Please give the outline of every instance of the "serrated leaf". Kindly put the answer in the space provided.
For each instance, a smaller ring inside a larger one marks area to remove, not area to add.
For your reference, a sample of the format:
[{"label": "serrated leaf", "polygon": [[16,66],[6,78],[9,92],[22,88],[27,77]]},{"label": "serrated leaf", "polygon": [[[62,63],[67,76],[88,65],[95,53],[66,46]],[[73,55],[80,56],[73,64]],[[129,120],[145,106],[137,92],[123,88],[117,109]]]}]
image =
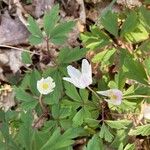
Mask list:
[{"label": "serrated leaf", "polygon": [[107,125],[111,127],[111,128],[118,129],[127,129],[127,126],[133,122],[126,120],[118,120],[116,121],[106,120]]},{"label": "serrated leaf", "polygon": [[66,95],[70,97],[71,99],[76,101],[81,102],[81,98],[78,93],[76,88],[71,84],[66,82],[65,86],[66,92],[65,90]]},{"label": "serrated leaf", "polygon": [[58,59],[59,64],[62,64],[71,63],[80,59],[84,57],[87,51],[85,48],[79,49],[81,48],[77,47],[72,49],[68,48],[65,48],[61,49],[59,54]]},{"label": "serrated leaf", "polygon": [[32,59],[31,61],[30,53],[28,52],[23,52],[21,53],[22,61],[24,64],[32,64]]},{"label": "serrated leaf", "polygon": [[[67,39],[67,35],[73,28],[75,24],[73,21],[68,21],[70,22],[66,22],[58,24],[52,31],[50,34],[50,39],[53,43],[54,41],[54,44],[62,44]],[[61,38],[61,42],[60,40]]]},{"label": "serrated leaf", "polygon": [[101,18],[101,22],[105,29],[115,36],[117,37],[118,35],[118,18],[117,14],[113,12],[110,10],[106,12]]},{"label": "serrated leaf", "polygon": [[29,15],[28,21],[29,25],[27,26],[28,30],[32,33],[33,36],[41,38],[43,37],[42,32],[39,27],[36,21],[30,16]]},{"label": "serrated leaf", "polygon": [[43,42],[43,38],[34,36],[32,35],[29,36],[29,41],[32,45],[36,45],[42,43]]},{"label": "serrated leaf", "polygon": [[96,50],[97,48],[101,48],[109,44],[110,42],[110,38],[103,32],[97,27],[96,26],[92,26],[90,30],[92,32],[86,32],[83,34],[81,34],[81,39],[86,47],[87,48],[89,48],[91,50]]},{"label": "serrated leaf", "polygon": [[104,150],[104,148],[103,144],[101,140],[98,136],[99,135],[95,135],[91,138],[93,139],[90,139],[87,145],[87,148],[84,150]]},{"label": "serrated leaf", "polygon": [[39,71],[35,70],[33,70],[30,76],[30,89],[32,93],[38,96],[40,95],[39,91],[37,89],[37,81],[41,79],[41,75],[40,75]]},{"label": "serrated leaf", "polygon": [[113,50],[105,50],[97,54],[96,54],[92,60],[94,63],[99,63],[100,62],[104,64],[108,63],[109,60],[114,53],[115,53],[116,49],[111,49]]},{"label": "serrated leaf", "polygon": [[135,150],[136,146],[135,148],[135,144],[127,144],[124,149],[125,150]]},{"label": "serrated leaf", "polygon": [[34,96],[32,96],[23,90],[24,89],[19,88],[15,88],[16,97],[17,99],[25,102],[29,102],[35,100],[33,101],[38,101],[32,97]]},{"label": "serrated leaf", "polygon": [[136,27],[138,23],[139,22],[138,17],[135,11],[131,11],[133,12],[130,12],[130,14],[128,14],[126,19],[122,26],[121,32],[121,36],[122,36],[127,33],[133,31]]},{"label": "serrated leaf", "polygon": [[82,109],[80,109],[73,118],[73,122],[74,126],[81,126],[83,124],[84,118],[84,110]]},{"label": "serrated leaf", "polygon": [[133,135],[131,136],[136,135],[149,136],[150,134],[150,124],[146,124],[146,125],[139,126],[134,129],[131,129],[129,133],[129,135]]},{"label": "serrated leaf", "polygon": [[50,36],[50,34],[54,28],[56,24],[59,19],[59,5],[54,5],[56,6],[52,7],[52,9],[44,15],[44,29],[48,37]]},{"label": "serrated leaf", "polygon": [[110,132],[106,125],[103,123],[101,129],[99,133],[100,138],[104,138],[105,141],[111,142],[112,141],[114,137]]}]

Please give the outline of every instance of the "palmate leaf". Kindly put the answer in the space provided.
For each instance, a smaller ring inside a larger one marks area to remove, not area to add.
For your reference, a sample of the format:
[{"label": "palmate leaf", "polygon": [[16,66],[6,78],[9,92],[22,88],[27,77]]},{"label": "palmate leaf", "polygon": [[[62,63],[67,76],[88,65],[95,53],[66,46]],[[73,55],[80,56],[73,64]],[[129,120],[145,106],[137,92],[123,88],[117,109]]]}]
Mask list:
[{"label": "palmate leaf", "polygon": [[135,11],[133,11],[129,14],[128,14],[126,19],[122,26],[121,32],[121,36],[123,36],[125,34],[130,32],[134,30],[139,22],[138,17]]},{"label": "palmate leaf", "polygon": [[72,21],[68,21],[68,22],[59,23],[55,28],[54,27],[50,34],[50,40],[55,44],[63,44],[67,38],[67,34],[72,30],[75,24],[76,23]]},{"label": "palmate leaf", "polygon": [[31,34],[29,38],[30,43],[34,45],[34,44],[38,44],[42,42],[43,40],[43,36],[42,32],[37,23],[30,15],[28,19],[28,23],[29,25],[27,27]]},{"label": "palmate leaf", "polygon": [[61,135],[60,131],[61,133],[60,128],[57,128],[53,133],[51,137],[48,140],[42,147],[40,150],[46,150],[50,148],[52,150],[57,150],[65,148],[69,148],[67,147],[71,145],[75,142],[71,139],[73,139],[80,135],[81,130],[76,129],[78,128],[74,129],[76,128],[71,128],[66,131],[62,134]]},{"label": "palmate leaf", "polygon": [[123,69],[124,73],[126,74],[126,78],[132,79],[137,81],[138,82],[145,84],[147,84],[147,75],[144,68],[143,64],[137,60],[133,59],[135,58],[125,50],[122,49],[121,52],[120,60],[120,64]]},{"label": "palmate leaf", "polygon": [[118,18],[117,14],[113,12],[110,10],[106,12],[101,18],[101,22],[105,29],[115,36],[117,37],[118,35]]},{"label": "palmate leaf", "polygon": [[22,61],[24,64],[32,64],[32,62],[31,57],[29,52],[25,52],[25,51],[21,53]]},{"label": "palmate leaf", "polygon": [[43,38],[41,37],[43,37],[42,32],[39,27],[36,21],[30,16],[29,15],[28,21],[29,25],[27,26],[28,30],[32,33],[31,34],[37,37]]},{"label": "palmate leaf", "polygon": [[96,50],[97,48],[101,48],[109,44],[110,43],[110,39],[104,32],[99,29],[99,27],[93,26],[92,26],[90,30],[92,32],[86,32],[83,34],[81,34],[81,39],[86,47],[87,48],[91,50]]},{"label": "palmate leaf", "polygon": [[88,146],[83,149],[85,150],[104,150],[104,147],[102,141],[98,136],[98,135],[95,134],[89,141],[87,145]]},{"label": "palmate leaf", "polygon": [[99,137],[104,139],[106,141],[111,142],[112,141],[114,137],[111,133],[108,128],[105,124],[106,123],[103,123],[101,129],[99,133]]},{"label": "palmate leaf", "polygon": [[139,126],[134,129],[131,129],[129,133],[129,135],[133,135],[131,136],[136,135],[149,136],[150,134],[150,124],[146,124],[146,125]]},{"label": "palmate leaf", "polygon": [[117,129],[127,129],[127,126],[133,122],[126,120],[118,120],[116,121],[106,120],[107,125],[112,128]]},{"label": "palmate leaf", "polygon": [[73,49],[67,48],[65,48],[61,49],[59,54],[58,59],[59,64],[64,64],[71,63],[80,59],[84,57],[87,51],[87,49],[83,48],[81,49],[78,47],[74,48],[71,48]]},{"label": "palmate leaf", "polygon": [[56,24],[59,19],[59,5],[54,5],[56,6],[52,7],[52,9],[44,15],[44,29],[46,33],[47,37],[48,36],[49,38],[50,34],[54,28]]}]

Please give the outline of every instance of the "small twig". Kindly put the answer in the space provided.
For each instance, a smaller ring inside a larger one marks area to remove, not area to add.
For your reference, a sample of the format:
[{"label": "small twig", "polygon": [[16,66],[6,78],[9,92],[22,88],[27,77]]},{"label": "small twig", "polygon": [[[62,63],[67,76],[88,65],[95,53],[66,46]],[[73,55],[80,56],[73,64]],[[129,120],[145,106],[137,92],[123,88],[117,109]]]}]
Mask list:
[{"label": "small twig", "polygon": [[31,52],[31,51],[20,48],[15,47],[7,45],[1,45],[0,43],[0,47],[5,48],[15,49],[21,51],[28,52],[32,54],[40,55],[40,54],[35,52]]}]

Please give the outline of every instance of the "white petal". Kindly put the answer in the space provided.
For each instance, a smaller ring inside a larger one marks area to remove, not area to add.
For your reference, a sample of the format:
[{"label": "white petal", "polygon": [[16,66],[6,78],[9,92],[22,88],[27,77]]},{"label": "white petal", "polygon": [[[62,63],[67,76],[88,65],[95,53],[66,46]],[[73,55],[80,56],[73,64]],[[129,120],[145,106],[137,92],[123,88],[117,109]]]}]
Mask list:
[{"label": "white petal", "polygon": [[81,72],[77,69],[70,65],[67,67],[67,71],[70,77],[75,78],[80,78],[81,74]]},{"label": "white petal", "polygon": [[81,66],[82,70],[81,68],[82,72],[81,70],[82,74],[86,74],[87,75],[90,77],[92,77],[92,71],[91,64],[89,64],[89,62],[85,59],[83,59],[82,62],[82,68]]},{"label": "white petal", "polygon": [[82,74],[80,80],[80,84],[84,86],[82,87],[88,87],[91,83],[92,85],[92,82],[90,78],[84,74]]},{"label": "white petal", "polygon": [[[54,90],[55,84],[55,83],[51,77],[47,77],[46,79],[42,78],[42,79],[37,81],[37,88],[40,93],[46,95],[44,94],[48,94]],[[48,84],[48,88],[47,89],[43,89],[42,85],[45,83]]]},{"label": "white petal", "polygon": [[85,87],[86,86],[82,85],[81,81],[78,79],[76,80],[72,78],[64,77],[63,76],[63,80],[67,81],[71,83],[78,88],[84,89]]},{"label": "white petal", "polygon": [[143,115],[145,119],[150,119],[150,106],[145,106],[143,111]]},{"label": "white petal", "polygon": [[111,104],[116,105],[120,105],[122,101],[120,100],[115,100],[107,99],[103,99],[106,101]]},{"label": "white petal", "polygon": [[97,91],[98,94],[105,96],[109,96],[109,91],[111,90],[107,90],[105,91]]},{"label": "white petal", "polygon": [[54,80],[50,77],[48,77],[43,80],[48,83],[52,83]]}]

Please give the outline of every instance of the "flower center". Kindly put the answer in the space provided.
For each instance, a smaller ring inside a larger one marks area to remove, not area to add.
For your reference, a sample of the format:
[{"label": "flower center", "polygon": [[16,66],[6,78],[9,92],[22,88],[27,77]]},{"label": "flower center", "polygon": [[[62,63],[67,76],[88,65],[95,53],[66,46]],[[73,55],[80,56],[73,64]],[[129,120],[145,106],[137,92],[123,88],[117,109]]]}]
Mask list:
[{"label": "flower center", "polygon": [[116,100],[118,98],[117,95],[112,94],[111,97],[111,99]]},{"label": "flower center", "polygon": [[42,86],[43,89],[46,90],[47,90],[49,86],[48,85],[47,83],[43,83]]}]

